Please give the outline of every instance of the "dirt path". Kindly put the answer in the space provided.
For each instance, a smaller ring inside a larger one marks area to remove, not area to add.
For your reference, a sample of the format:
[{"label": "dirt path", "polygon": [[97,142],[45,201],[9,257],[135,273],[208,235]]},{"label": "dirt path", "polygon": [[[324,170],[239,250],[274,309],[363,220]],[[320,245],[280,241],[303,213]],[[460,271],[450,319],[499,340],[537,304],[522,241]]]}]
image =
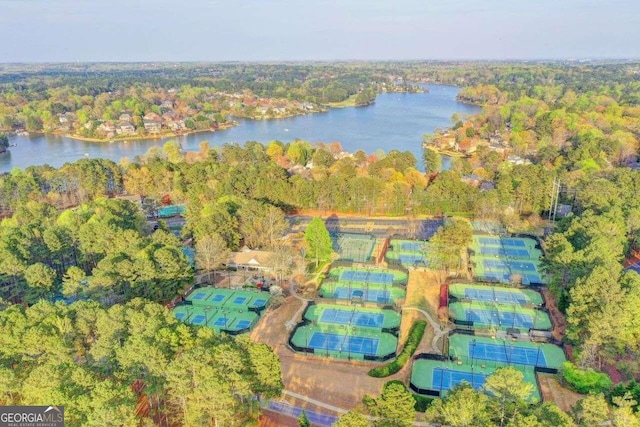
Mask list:
[{"label": "dirt path", "polygon": [[585,396],[577,393],[562,386],[554,375],[548,374],[542,374],[538,373],[538,378],[541,394],[544,401],[549,401],[553,402],[561,409],[566,412],[569,412],[573,406],[577,403],[577,401],[585,397]]}]

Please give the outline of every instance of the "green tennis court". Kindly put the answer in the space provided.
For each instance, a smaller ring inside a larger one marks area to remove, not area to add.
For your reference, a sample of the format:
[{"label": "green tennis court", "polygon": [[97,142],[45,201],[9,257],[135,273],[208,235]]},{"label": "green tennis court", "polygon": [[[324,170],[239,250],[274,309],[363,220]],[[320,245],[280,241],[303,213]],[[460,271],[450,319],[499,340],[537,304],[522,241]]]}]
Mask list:
[{"label": "green tennis court", "polygon": [[240,312],[232,310],[217,309],[211,306],[203,306],[182,305],[174,308],[174,316],[179,320],[188,323],[200,326],[206,326],[215,330],[219,333],[223,331],[226,332],[237,332],[247,330],[255,326],[260,316],[257,313],[248,311]]},{"label": "green tennis court", "polygon": [[449,335],[449,356],[467,365],[494,362],[501,364],[515,364],[559,369],[566,360],[563,350],[558,346],[546,343],[535,343],[523,341],[517,341],[494,339],[487,337],[471,336],[460,334]]},{"label": "green tennis court", "polygon": [[449,287],[449,294],[458,299],[468,299],[477,301],[494,302],[509,304],[518,304],[522,305],[529,304],[539,306],[543,304],[542,296],[539,292],[529,289],[520,289],[505,287],[490,286],[478,284],[451,284]]},{"label": "green tennis court", "polygon": [[[418,359],[413,362],[410,384],[412,388],[422,394],[427,394],[424,392],[437,392],[444,393],[462,382],[466,382],[476,389],[481,389],[484,385],[486,378],[495,372],[495,367],[472,366],[446,361],[439,361],[423,359]],[[533,368],[524,366],[515,367],[524,374],[524,381],[533,385],[534,389],[528,400],[533,403],[540,401],[540,393],[538,389]]]},{"label": "green tennis court", "polygon": [[412,240],[392,239],[385,255],[388,260],[398,260],[405,268],[414,267],[427,267],[429,264],[429,252],[431,248],[429,243],[427,242]]},{"label": "green tennis court", "polygon": [[493,327],[501,329],[514,328],[527,329],[550,330],[552,325],[548,314],[543,311],[530,308],[526,308],[516,305],[507,306],[475,301],[469,302],[457,302],[449,304],[449,313],[452,318],[457,321],[469,322],[475,327]]},{"label": "green tennis court", "polygon": [[166,218],[184,214],[186,210],[185,205],[171,205],[169,206],[165,206],[158,208],[158,216],[161,218]]},{"label": "green tennis court", "polygon": [[327,324],[333,324],[380,329],[384,328],[388,329],[400,327],[401,315],[393,310],[346,306],[342,305],[324,304],[317,304],[315,305],[310,305],[304,314],[304,318],[312,322]]},{"label": "green tennis court", "polygon": [[332,235],[333,247],[334,251],[340,254],[340,259],[355,262],[363,263],[369,261],[372,255],[376,243],[376,239],[374,236],[365,234],[343,233],[336,233]]},{"label": "green tennis court", "polygon": [[312,354],[342,359],[369,360],[387,360],[395,356],[398,340],[394,335],[371,329],[353,328],[343,325],[321,324],[315,325],[309,324],[297,328],[290,338],[290,343],[295,350]]},{"label": "green tennis court", "polygon": [[538,284],[546,284],[547,280],[542,270],[540,261],[542,254],[541,250],[537,248],[537,241],[531,238],[517,237],[483,236],[473,235],[470,247],[472,254],[471,259],[475,275],[478,279],[504,283],[510,283],[516,275],[521,277],[521,283],[525,285]]},{"label": "green tennis court", "polygon": [[382,284],[391,282],[394,284],[406,285],[408,278],[408,273],[399,270],[389,269],[373,269],[349,267],[335,267],[330,270],[328,274],[330,278],[331,278],[345,282],[360,282],[372,284]]},{"label": "green tennis court", "polygon": [[223,331],[230,333],[247,331],[253,327],[259,319],[262,312],[267,306],[270,300],[269,293],[214,288],[214,287],[196,288],[192,293],[185,298],[186,303],[173,308],[175,317],[181,321],[197,325],[210,327],[218,332]]},{"label": "green tennis court", "polygon": [[387,285],[355,283],[349,282],[325,281],[320,287],[319,292],[319,296],[326,298],[330,298],[351,301],[356,300],[381,304],[389,304],[396,303],[406,297],[406,291],[398,286]]}]

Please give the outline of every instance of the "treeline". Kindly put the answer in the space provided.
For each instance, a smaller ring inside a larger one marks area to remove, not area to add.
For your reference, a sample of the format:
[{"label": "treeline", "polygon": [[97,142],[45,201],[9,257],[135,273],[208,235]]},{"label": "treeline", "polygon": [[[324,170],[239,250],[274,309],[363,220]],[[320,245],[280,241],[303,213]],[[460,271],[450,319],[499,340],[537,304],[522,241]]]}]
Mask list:
[{"label": "treeline", "polygon": [[636,405],[633,395],[622,388],[619,394],[608,400],[603,394],[591,394],[578,401],[569,413],[564,412],[554,404],[550,402],[532,404],[532,394],[534,386],[524,381],[522,372],[513,367],[505,367],[497,370],[486,378],[484,385],[481,390],[474,390],[469,383],[464,382],[450,390],[441,398],[431,400],[427,397],[415,395],[408,391],[403,383],[397,380],[386,383],[379,398],[364,397],[364,408],[341,415],[335,427],[356,427],[387,426],[410,427],[415,422],[414,409],[425,412],[424,417],[427,421],[439,426],[464,427],[516,426],[539,427],[553,426],[558,427],[588,427],[596,425],[637,426],[640,420],[634,412]]},{"label": "treeline", "polygon": [[16,304],[0,312],[0,405],[65,405],[65,423],[70,426],[95,426],[144,425],[159,424],[193,426],[198,425],[245,426],[255,421],[259,413],[259,399],[278,396],[282,389],[278,359],[266,345],[253,343],[245,337],[235,339],[215,334],[211,329],[191,326],[176,320],[171,311],[157,304],[137,299],[123,305],[116,305],[108,309],[94,302],[80,302],[70,305],[40,302],[28,308]]},{"label": "treeline", "polygon": [[71,299],[88,298],[108,304],[141,297],[160,302],[170,300],[191,283],[194,274],[181,249],[181,242],[171,233],[160,229],[149,235],[138,207],[130,201],[98,198],[93,201],[84,203],[74,209],[59,211],[52,206],[43,202],[29,201],[20,206],[11,217],[0,222],[0,264],[1,282],[0,295],[9,301],[33,303],[42,298],[66,297]]},{"label": "treeline", "polygon": [[45,166],[35,166],[0,177],[0,198],[4,203],[4,208],[11,211],[27,200],[45,201],[61,208],[99,196],[125,192],[158,198],[170,193],[172,200],[189,202],[189,214],[202,207],[204,194],[207,202],[222,201],[223,208],[232,216],[242,203],[235,203],[228,197],[256,200],[276,206],[284,210],[306,209],[333,210],[378,215],[433,214],[459,212],[474,212],[480,216],[502,216],[506,207],[515,206],[515,215],[537,213],[547,208],[550,201],[550,188],[553,172],[542,166],[534,165],[516,166],[502,161],[499,155],[488,151],[480,157],[484,162],[483,171],[496,181],[496,190],[480,192],[475,186],[462,182],[460,178],[474,170],[467,159],[453,160],[452,170],[438,174],[431,182],[418,168],[417,160],[411,153],[392,150],[388,154],[367,155],[360,150],[352,156],[340,155],[341,149],[297,140],[290,143],[275,141],[266,146],[251,141],[245,145],[227,144],[214,150],[204,143],[199,152],[182,153],[176,143],[170,141],[162,149],[153,148],[138,162],[116,164],[106,160],[86,159],[55,169]]}]

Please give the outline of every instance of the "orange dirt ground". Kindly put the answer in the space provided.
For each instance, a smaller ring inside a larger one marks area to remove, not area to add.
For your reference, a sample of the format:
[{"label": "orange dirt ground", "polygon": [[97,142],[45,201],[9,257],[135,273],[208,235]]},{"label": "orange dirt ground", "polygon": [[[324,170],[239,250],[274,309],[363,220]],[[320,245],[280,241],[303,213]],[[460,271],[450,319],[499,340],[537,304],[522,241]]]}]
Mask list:
[{"label": "orange dirt ground", "polygon": [[557,379],[555,375],[547,374],[540,374],[539,372],[538,377],[541,394],[544,401],[549,401],[553,402],[561,409],[566,412],[570,411],[573,406],[577,403],[577,401],[585,397],[585,396],[563,387]]},{"label": "orange dirt ground", "polygon": [[269,310],[251,334],[253,340],[268,344],[280,358],[283,381],[286,389],[341,408],[349,409],[358,405],[365,394],[378,396],[383,384],[391,378],[383,379],[376,379],[368,376],[367,372],[376,364],[339,361],[329,358],[324,358],[297,354],[288,348],[286,344],[290,333],[286,331],[285,324],[302,304],[299,300],[289,296],[283,306],[276,310]]}]

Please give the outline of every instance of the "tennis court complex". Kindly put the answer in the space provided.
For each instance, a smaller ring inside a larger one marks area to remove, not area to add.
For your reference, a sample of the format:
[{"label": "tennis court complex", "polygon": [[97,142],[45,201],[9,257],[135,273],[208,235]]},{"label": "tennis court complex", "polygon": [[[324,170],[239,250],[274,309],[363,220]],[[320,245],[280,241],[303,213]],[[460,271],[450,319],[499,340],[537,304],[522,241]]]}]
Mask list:
[{"label": "tennis court complex", "polygon": [[527,329],[550,330],[552,325],[548,314],[543,311],[530,308],[526,308],[516,305],[499,305],[492,303],[487,303],[473,301],[469,302],[454,302],[449,305],[449,313],[455,323],[468,325],[481,328],[486,327],[493,327],[501,329],[512,328]]},{"label": "tennis court complex", "polygon": [[[468,383],[475,389],[482,389],[488,376],[495,372],[496,367],[489,367],[460,365],[454,362],[439,361],[423,359],[418,359],[413,362],[410,385],[412,389],[420,394],[438,395],[443,393],[464,382]],[[517,367],[524,375],[524,380],[534,386],[534,390],[528,400],[533,403],[540,400],[540,395],[535,378],[533,367]]]},{"label": "tennis court complex", "polygon": [[394,357],[398,341],[394,335],[378,330],[367,330],[360,328],[350,328],[343,325],[335,325],[324,323],[316,325],[309,324],[297,327],[290,338],[289,343],[294,350],[323,356],[346,359],[383,361]]},{"label": "tennis court complex", "polygon": [[491,302],[495,302],[503,304],[515,304],[524,305],[529,304],[539,306],[543,304],[542,296],[539,292],[529,289],[519,289],[507,287],[502,287],[474,284],[451,284],[449,287],[449,294],[459,300],[465,299],[477,301]]},{"label": "tennis court complex", "polygon": [[556,345],[545,343],[535,343],[523,341],[514,341],[472,336],[460,334],[449,335],[449,356],[455,360],[459,360],[468,365],[488,363],[493,366],[509,365],[514,364],[548,368],[559,369],[566,360],[563,350]]},{"label": "tennis court complex", "polygon": [[385,256],[388,261],[399,261],[404,268],[417,267],[427,267],[429,263],[429,255],[430,245],[428,242],[408,240],[395,239],[391,240]]},{"label": "tennis court complex", "polygon": [[331,324],[346,325],[354,327],[372,328],[379,329],[391,329],[400,327],[401,315],[394,310],[346,306],[342,305],[322,304],[313,304],[308,307],[303,316],[307,320],[320,324]]},{"label": "tennis court complex", "polygon": [[376,239],[374,236],[366,234],[344,233],[336,233],[332,235],[333,247],[334,251],[340,254],[340,260],[352,261],[353,262],[364,263],[369,261],[376,243]]},{"label": "tennis court complex", "polygon": [[236,333],[249,331],[257,322],[261,314],[268,305],[270,298],[268,293],[237,290],[222,289],[210,287],[196,288],[192,293],[185,298],[185,303],[174,308],[174,314],[177,319],[189,323],[202,326],[207,326],[214,329],[218,332]]}]

